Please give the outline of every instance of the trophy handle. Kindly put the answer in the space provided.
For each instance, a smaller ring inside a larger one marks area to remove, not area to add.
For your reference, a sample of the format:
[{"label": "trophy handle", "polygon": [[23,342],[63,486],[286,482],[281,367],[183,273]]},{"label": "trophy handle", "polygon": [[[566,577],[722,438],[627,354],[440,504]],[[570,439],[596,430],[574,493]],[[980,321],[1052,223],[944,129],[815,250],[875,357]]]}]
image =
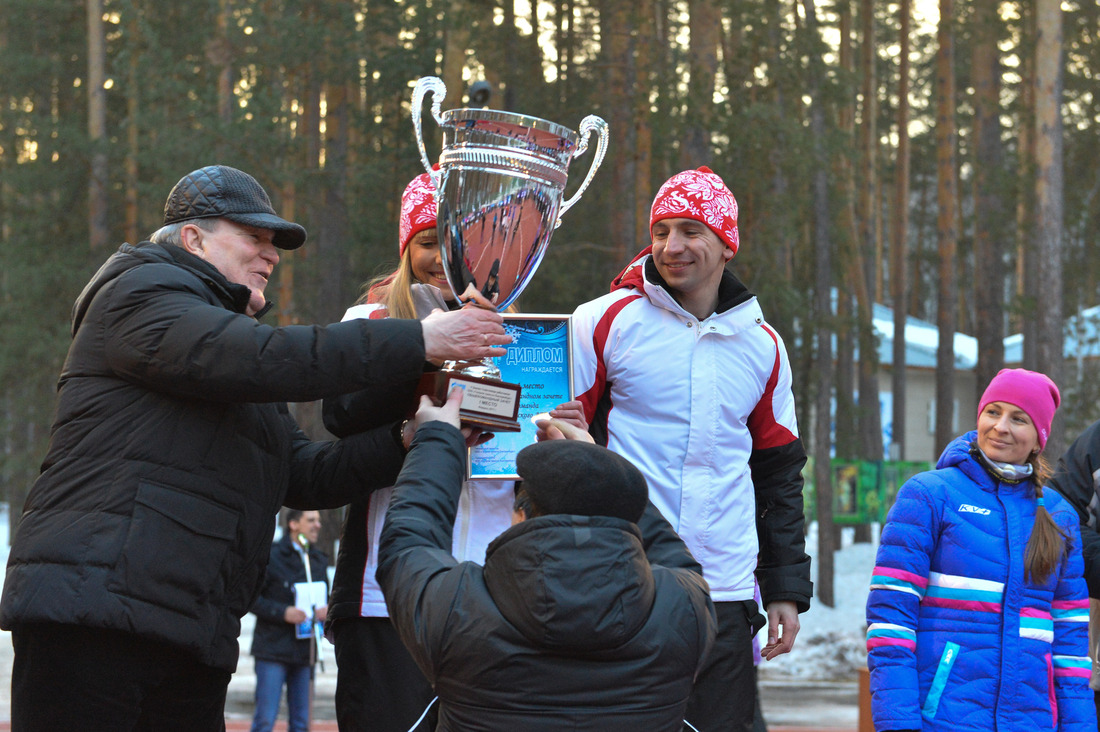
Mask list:
[{"label": "trophy handle", "polygon": [[428,158],[422,134],[422,115],[423,101],[426,94],[432,94],[431,113],[437,124],[442,125],[441,104],[446,95],[446,88],[442,79],[432,76],[419,78],[414,88],[411,101],[412,111],[412,117],[417,145],[422,163],[433,183],[436,193],[437,200],[441,196],[440,185],[440,171],[434,169]]},{"label": "trophy handle", "polygon": [[579,130],[579,141],[573,157],[579,156],[587,151],[589,135],[593,132],[598,133],[598,143],[596,152],[588,173],[586,177],[575,194],[562,204],[555,227],[561,226],[562,217],[580,198],[590,183],[601,164],[605,156],[609,139],[608,125],[605,120],[595,115],[588,115],[582,120]]}]

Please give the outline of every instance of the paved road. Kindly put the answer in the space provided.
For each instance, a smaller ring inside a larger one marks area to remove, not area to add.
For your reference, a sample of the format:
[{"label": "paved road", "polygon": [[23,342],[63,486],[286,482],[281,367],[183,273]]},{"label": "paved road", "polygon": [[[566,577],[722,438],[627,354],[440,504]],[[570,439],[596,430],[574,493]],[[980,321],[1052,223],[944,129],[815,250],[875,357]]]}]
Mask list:
[{"label": "paved road", "polygon": [[782,727],[855,732],[859,724],[858,680],[842,682],[802,680],[780,681],[763,681],[760,686],[763,715],[770,728],[776,732]]},{"label": "paved road", "polygon": [[[771,732],[856,732],[858,725],[857,680],[847,682],[799,681],[764,680],[761,685],[763,712]],[[255,682],[249,650],[254,616],[249,615],[243,620],[242,656],[237,673],[231,678],[226,705],[227,732],[238,732],[248,729],[252,711],[252,698]],[[313,732],[336,732],[333,700],[335,689],[336,667],[332,646],[326,642],[323,646],[324,671],[316,673]],[[10,731],[10,685],[12,654],[10,634],[0,631],[0,732]],[[285,724],[281,723],[275,730],[285,732]]]}]

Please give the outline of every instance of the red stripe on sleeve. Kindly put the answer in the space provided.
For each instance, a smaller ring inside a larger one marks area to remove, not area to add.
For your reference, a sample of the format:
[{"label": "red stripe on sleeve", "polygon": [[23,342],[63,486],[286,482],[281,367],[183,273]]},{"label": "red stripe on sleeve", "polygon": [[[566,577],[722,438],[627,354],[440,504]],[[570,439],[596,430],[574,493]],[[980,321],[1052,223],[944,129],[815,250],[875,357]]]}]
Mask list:
[{"label": "red stripe on sleeve", "polygon": [[606,363],[604,359],[604,349],[615,317],[629,304],[643,296],[639,294],[619,299],[602,315],[593,332],[593,348],[597,364],[593,385],[576,399],[582,402],[587,422],[591,423],[595,416],[596,408],[606,388]]},{"label": "red stripe on sleeve", "polygon": [[753,449],[758,450],[782,446],[795,441],[796,437],[789,429],[776,422],[773,407],[774,392],[777,385],[781,361],[777,334],[766,325],[761,325],[775,343],[775,357],[771,374],[768,380],[763,394],[749,417],[748,426],[753,442]]}]

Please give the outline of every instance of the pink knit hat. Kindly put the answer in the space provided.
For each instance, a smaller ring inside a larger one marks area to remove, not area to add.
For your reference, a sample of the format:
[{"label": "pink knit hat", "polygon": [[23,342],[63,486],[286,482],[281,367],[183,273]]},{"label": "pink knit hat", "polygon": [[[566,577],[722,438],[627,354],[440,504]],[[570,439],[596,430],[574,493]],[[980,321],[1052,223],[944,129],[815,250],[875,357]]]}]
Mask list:
[{"label": "pink knit hat", "polygon": [[420,231],[435,227],[437,222],[437,207],[434,184],[427,173],[423,173],[412,180],[405,189],[401,201],[399,232],[399,255],[402,256],[410,240]]},{"label": "pink knit hat", "polygon": [[689,170],[676,174],[662,185],[655,198],[651,209],[650,230],[657,221],[670,218],[685,218],[695,220],[705,224],[736,254],[739,246],[739,237],[737,223],[738,209],[736,201],[732,193],[720,177],[704,165],[696,170]]},{"label": "pink knit hat", "polygon": [[1048,438],[1054,414],[1060,403],[1060,392],[1052,380],[1044,374],[1023,369],[1003,369],[993,378],[980,399],[978,410],[979,416],[991,402],[1003,402],[1015,405],[1029,415],[1037,431],[1040,451],[1044,448]]}]

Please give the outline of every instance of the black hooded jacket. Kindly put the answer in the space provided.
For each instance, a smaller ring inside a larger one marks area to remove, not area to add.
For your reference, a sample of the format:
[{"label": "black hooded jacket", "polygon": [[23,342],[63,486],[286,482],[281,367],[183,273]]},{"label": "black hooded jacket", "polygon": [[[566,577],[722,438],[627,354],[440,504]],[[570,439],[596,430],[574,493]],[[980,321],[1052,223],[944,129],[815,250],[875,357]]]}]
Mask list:
[{"label": "black hooded jacket", "polygon": [[314,400],[370,386],[385,389],[420,372],[424,361],[422,330],[416,321],[358,321],[326,326],[269,327],[244,314],[248,288],[228,282],[217,269],[179,247],[147,243],[122,246],[89,282],[73,307],[73,340],[59,382],[57,413],[42,471],[29,494],[11,550],[0,611],[0,624],[5,630],[24,623],[51,622],[120,630],[180,647],[207,665],[233,670],[237,663],[240,619],[251,606],[262,584],[279,506],[314,509],[339,506],[368,490],[392,484],[404,454],[386,427],[336,442],[311,442],[293,421],[284,402]]},{"label": "black hooded jacket", "polygon": [[438,730],[450,732],[484,730],[639,732],[679,731],[694,679],[715,637],[714,609],[699,565],[651,503],[637,526],[621,519],[564,515],[539,516],[512,527],[489,545],[484,567],[472,562],[459,563],[448,553],[466,452],[460,432],[441,422],[432,422],[420,429],[399,477],[382,533],[377,574],[394,626],[440,698]]},{"label": "black hooded jacket", "polygon": [[1079,515],[1085,577],[1091,598],[1100,598],[1100,420],[1085,429],[1074,441],[1059,459],[1048,485],[1053,488],[1074,506]]}]

